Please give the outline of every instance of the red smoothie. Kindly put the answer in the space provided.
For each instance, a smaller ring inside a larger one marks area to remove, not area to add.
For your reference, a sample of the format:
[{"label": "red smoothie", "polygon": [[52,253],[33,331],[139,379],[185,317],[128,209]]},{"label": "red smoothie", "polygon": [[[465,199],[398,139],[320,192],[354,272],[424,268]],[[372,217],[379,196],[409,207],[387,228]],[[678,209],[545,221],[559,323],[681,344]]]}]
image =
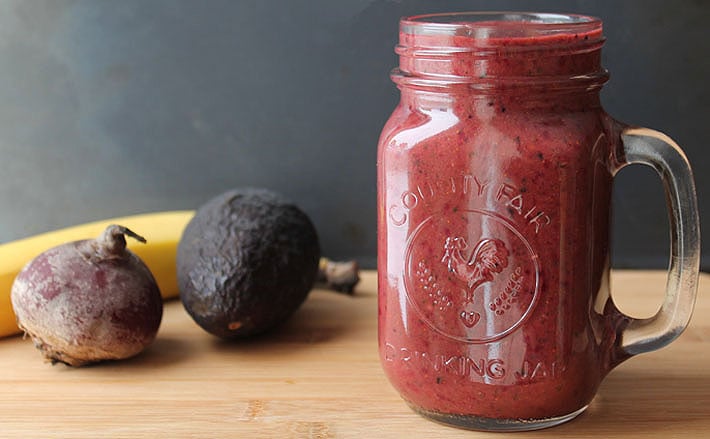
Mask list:
[{"label": "red smoothie", "polygon": [[466,22],[466,16],[446,18],[446,25],[432,24],[442,16],[403,19],[399,44],[400,66],[392,75],[401,91],[401,100],[383,130],[378,152],[379,342],[382,365],[392,385],[416,411],[442,421],[473,428],[517,428],[513,425],[574,416],[590,403],[602,378],[619,360],[613,336],[625,321],[603,316],[608,301],[608,235],[615,128],[600,106],[598,92],[608,76],[599,64],[603,40],[600,21],[578,17],[558,25],[521,20]]}]

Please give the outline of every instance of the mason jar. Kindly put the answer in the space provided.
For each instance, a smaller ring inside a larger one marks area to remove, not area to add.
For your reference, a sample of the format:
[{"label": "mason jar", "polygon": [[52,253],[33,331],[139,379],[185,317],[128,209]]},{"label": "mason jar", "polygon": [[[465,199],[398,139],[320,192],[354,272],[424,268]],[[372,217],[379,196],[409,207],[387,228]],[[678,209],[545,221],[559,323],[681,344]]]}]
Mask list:
[{"label": "mason jar", "polygon": [[[466,428],[489,430],[523,430],[549,427],[576,417],[589,405],[606,373],[632,355],[660,348],[675,339],[686,327],[692,311],[698,276],[700,246],[697,205],[692,174],[683,152],[670,138],[656,131],[630,126],[612,119],[601,107],[599,93],[609,76],[601,65],[602,23],[598,18],[578,15],[523,13],[454,13],[402,18],[398,44],[399,65],[391,75],[402,97],[381,133],[378,156],[378,245],[379,345],[382,366],[392,385],[416,412],[438,421]],[[634,162],[654,167],[663,181],[671,217],[671,259],[665,303],[654,318],[638,320],[621,313],[611,300],[609,283],[610,215],[613,176],[622,168]]]}]

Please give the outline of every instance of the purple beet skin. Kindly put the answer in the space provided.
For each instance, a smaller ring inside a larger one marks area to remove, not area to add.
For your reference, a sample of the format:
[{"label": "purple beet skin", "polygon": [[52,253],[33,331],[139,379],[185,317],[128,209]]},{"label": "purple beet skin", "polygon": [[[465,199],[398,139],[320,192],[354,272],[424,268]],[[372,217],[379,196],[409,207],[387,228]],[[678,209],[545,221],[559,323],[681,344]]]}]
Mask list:
[{"label": "purple beet skin", "polygon": [[80,366],[104,360],[113,360],[129,358],[143,351],[155,338],[162,318],[163,306],[161,295],[153,275],[139,257],[126,248],[126,235],[144,242],[143,238],[123,226],[111,225],[96,239],[71,242],[47,250],[28,263],[17,276],[12,287],[11,299],[19,327],[29,335],[47,360],[53,363],[60,362],[73,366]]}]

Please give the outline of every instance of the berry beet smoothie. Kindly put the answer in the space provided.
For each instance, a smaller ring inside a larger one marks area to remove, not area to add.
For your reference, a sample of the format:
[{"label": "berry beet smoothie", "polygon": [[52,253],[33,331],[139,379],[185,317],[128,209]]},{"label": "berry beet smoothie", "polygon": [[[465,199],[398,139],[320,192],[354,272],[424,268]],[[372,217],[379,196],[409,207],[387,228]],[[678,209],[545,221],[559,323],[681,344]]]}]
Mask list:
[{"label": "berry beet smoothie", "polygon": [[382,365],[391,383],[415,410],[446,422],[475,427],[495,423],[547,420],[577,414],[589,404],[604,374],[620,360],[613,350],[618,323],[602,317],[607,297],[608,244],[614,126],[599,104],[599,90],[608,77],[599,64],[603,39],[600,21],[576,16],[556,27],[527,18],[468,22],[449,17],[444,26],[433,22],[442,17],[423,16],[402,21],[398,52],[401,64],[391,75],[401,91],[401,100],[382,132],[378,152],[379,302],[379,342]]}]

